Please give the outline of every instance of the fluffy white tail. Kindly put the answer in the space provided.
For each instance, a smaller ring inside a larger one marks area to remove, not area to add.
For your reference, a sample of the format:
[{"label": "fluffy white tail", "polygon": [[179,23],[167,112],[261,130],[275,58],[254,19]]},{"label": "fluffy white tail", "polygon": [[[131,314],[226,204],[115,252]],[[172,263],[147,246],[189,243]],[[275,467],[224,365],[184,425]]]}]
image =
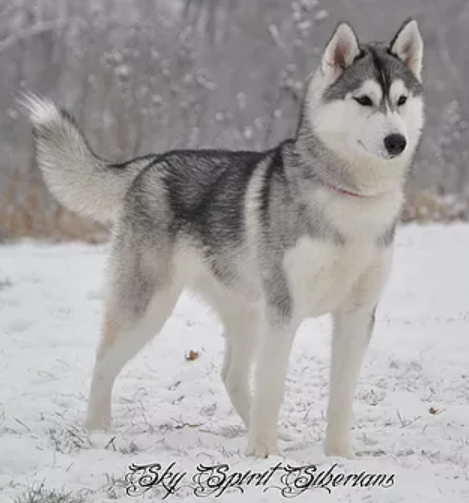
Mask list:
[{"label": "fluffy white tail", "polygon": [[100,158],[93,153],[75,121],[69,113],[55,105],[51,100],[27,94],[20,101],[21,106],[25,109],[33,125],[36,148],[37,163],[43,174],[48,188],[58,201],[73,211],[101,222],[106,223],[114,220],[123,202],[126,193],[134,179],[149,162],[148,157],[121,164],[113,164]]}]

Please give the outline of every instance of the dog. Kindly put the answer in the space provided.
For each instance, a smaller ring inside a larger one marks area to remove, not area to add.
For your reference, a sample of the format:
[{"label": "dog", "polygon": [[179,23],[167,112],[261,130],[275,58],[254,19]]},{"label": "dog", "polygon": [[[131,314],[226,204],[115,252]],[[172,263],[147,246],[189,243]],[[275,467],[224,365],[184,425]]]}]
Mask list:
[{"label": "dog", "polygon": [[[48,99],[29,94],[22,99],[33,126],[38,165],[52,194],[72,211],[113,225],[113,243],[109,266],[109,286],[102,332],[91,383],[86,425],[92,430],[110,427],[112,385],[125,364],[161,330],[185,287],[199,293],[214,309],[223,324],[226,344],[221,376],[233,406],[248,429],[247,454],[265,458],[278,452],[278,420],[292,345],[299,325],[306,318],[330,314],[333,322],[329,400],[324,450],[327,456],[354,457],[351,435],[353,401],[359,374],[374,325],[376,308],[390,273],[395,231],[403,201],[403,188],[419,146],[424,125],[424,100],[422,80],[423,43],[416,20],[408,19],[389,43],[360,43],[350,24],[340,22],[325,48],[317,69],[308,79],[295,136],[266,151],[178,150],[142,156],[122,163],[109,162],[93,153],[71,115]],[[254,376],[254,392],[250,388],[251,372]]]}]

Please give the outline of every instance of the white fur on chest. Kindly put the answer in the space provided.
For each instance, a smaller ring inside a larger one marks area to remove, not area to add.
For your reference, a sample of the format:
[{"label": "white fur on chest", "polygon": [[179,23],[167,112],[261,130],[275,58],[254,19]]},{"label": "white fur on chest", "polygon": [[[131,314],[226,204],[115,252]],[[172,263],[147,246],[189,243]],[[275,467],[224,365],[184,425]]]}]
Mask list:
[{"label": "white fur on chest", "polygon": [[374,264],[380,252],[374,244],[357,243],[341,245],[319,241],[305,237],[298,241],[295,247],[288,251],[284,260],[284,265],[294,303],[294,308],[296,315],[302,318],[320,316],[336,310],[344,301],[350,293],[354,284],[358,281],[365,271]]},{"label": "white fur on chest", "polygon": [[403,191],[399,188],[377,196],[367,197],[360,197],[345,195],[334,190],[325,188],[315,193],[315,205],[319,206],[327,220],[347,241],[375,244],[391,227],[399,214],[403,199]]}]

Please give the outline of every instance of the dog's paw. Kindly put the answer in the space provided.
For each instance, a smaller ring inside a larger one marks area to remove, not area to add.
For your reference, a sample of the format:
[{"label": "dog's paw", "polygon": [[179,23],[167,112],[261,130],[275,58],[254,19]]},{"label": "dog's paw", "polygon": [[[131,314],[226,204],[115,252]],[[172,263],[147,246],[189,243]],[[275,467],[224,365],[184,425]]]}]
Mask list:
[{"label": "dog's paw", "polygon": [[260,458],[267,458],[270,456],[278,454],[277,442],[274,436],[269,436],[261,434],[260,435],[250,436],[246,453],[249,456]]},{"label": "dog's paw", "polygon": [[349,443],[329,442],[326,439],[324,450],[325,456],[335,457],[339,457],[347,459],[355,459],[355,454],[353,449]]},{"label": "dog's paw", "polygon": [[273,456],[278,454],[278,450],[276,446],[268,446],[270,445],[260,443],[256,445],[248,445],[245,455],[258,458],[268,458],[269,456]]}]

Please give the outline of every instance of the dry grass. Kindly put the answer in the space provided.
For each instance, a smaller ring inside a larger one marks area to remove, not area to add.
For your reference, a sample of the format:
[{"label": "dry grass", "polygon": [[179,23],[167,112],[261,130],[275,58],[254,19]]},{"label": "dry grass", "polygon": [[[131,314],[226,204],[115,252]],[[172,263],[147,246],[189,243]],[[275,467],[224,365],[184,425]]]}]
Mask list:
[{"label": "dry grass", "polygon": [[0,241],[8,239],[28,238],[45,239],[56,241],[73,241],[77,240],[92,243],[100,243],[108,240],[109,232],[104,227],[88,219],[80,217],[53,203],[44,186],[41,182],[36,181],[28,183],[26,188],[21,188],[19,172],[15,170],[6,193],[0,200]]},{"label": "dry grass", "polygon": [[39,486],[31,487],[21,496],[15,499],[13,503],[85,503],[85,498],[79,495],[77,497],[70,492],[65,492],[61,490],[50,489],[46,488],[44,484],[40,484]]},{"label": "dry grass", "polygon": [[[90,220],[78,216],[55,203],[48,193],[42,182],[34,181],[24,184],[20,184],[20,176],[17,169],[13,175],[5,195],[0,198],[0,240],[13,240],[21,238],[45,239],[55,241],[82,241],[90,243],[101,243],[107,241],[109,237],[109,231],[102,226]],[[467,200],[453,196],[442,196],[429,191],[418,191],[408,195],[402,216],[403,223],[414,222],[423,223],[438,222],[447,223],[460,220],[465,221],[469,220],[469,205]]]},{"label": "dry grass", "polygon": [[405,223],[409,222],[428,223],[434,222],[447,223],[458,221],[467,221],[469,218],[469,201],[460,196],[448,195],[440,195],[427,190],[422,191],[417,191],[408,195],[402,214],[402,221]]}]

